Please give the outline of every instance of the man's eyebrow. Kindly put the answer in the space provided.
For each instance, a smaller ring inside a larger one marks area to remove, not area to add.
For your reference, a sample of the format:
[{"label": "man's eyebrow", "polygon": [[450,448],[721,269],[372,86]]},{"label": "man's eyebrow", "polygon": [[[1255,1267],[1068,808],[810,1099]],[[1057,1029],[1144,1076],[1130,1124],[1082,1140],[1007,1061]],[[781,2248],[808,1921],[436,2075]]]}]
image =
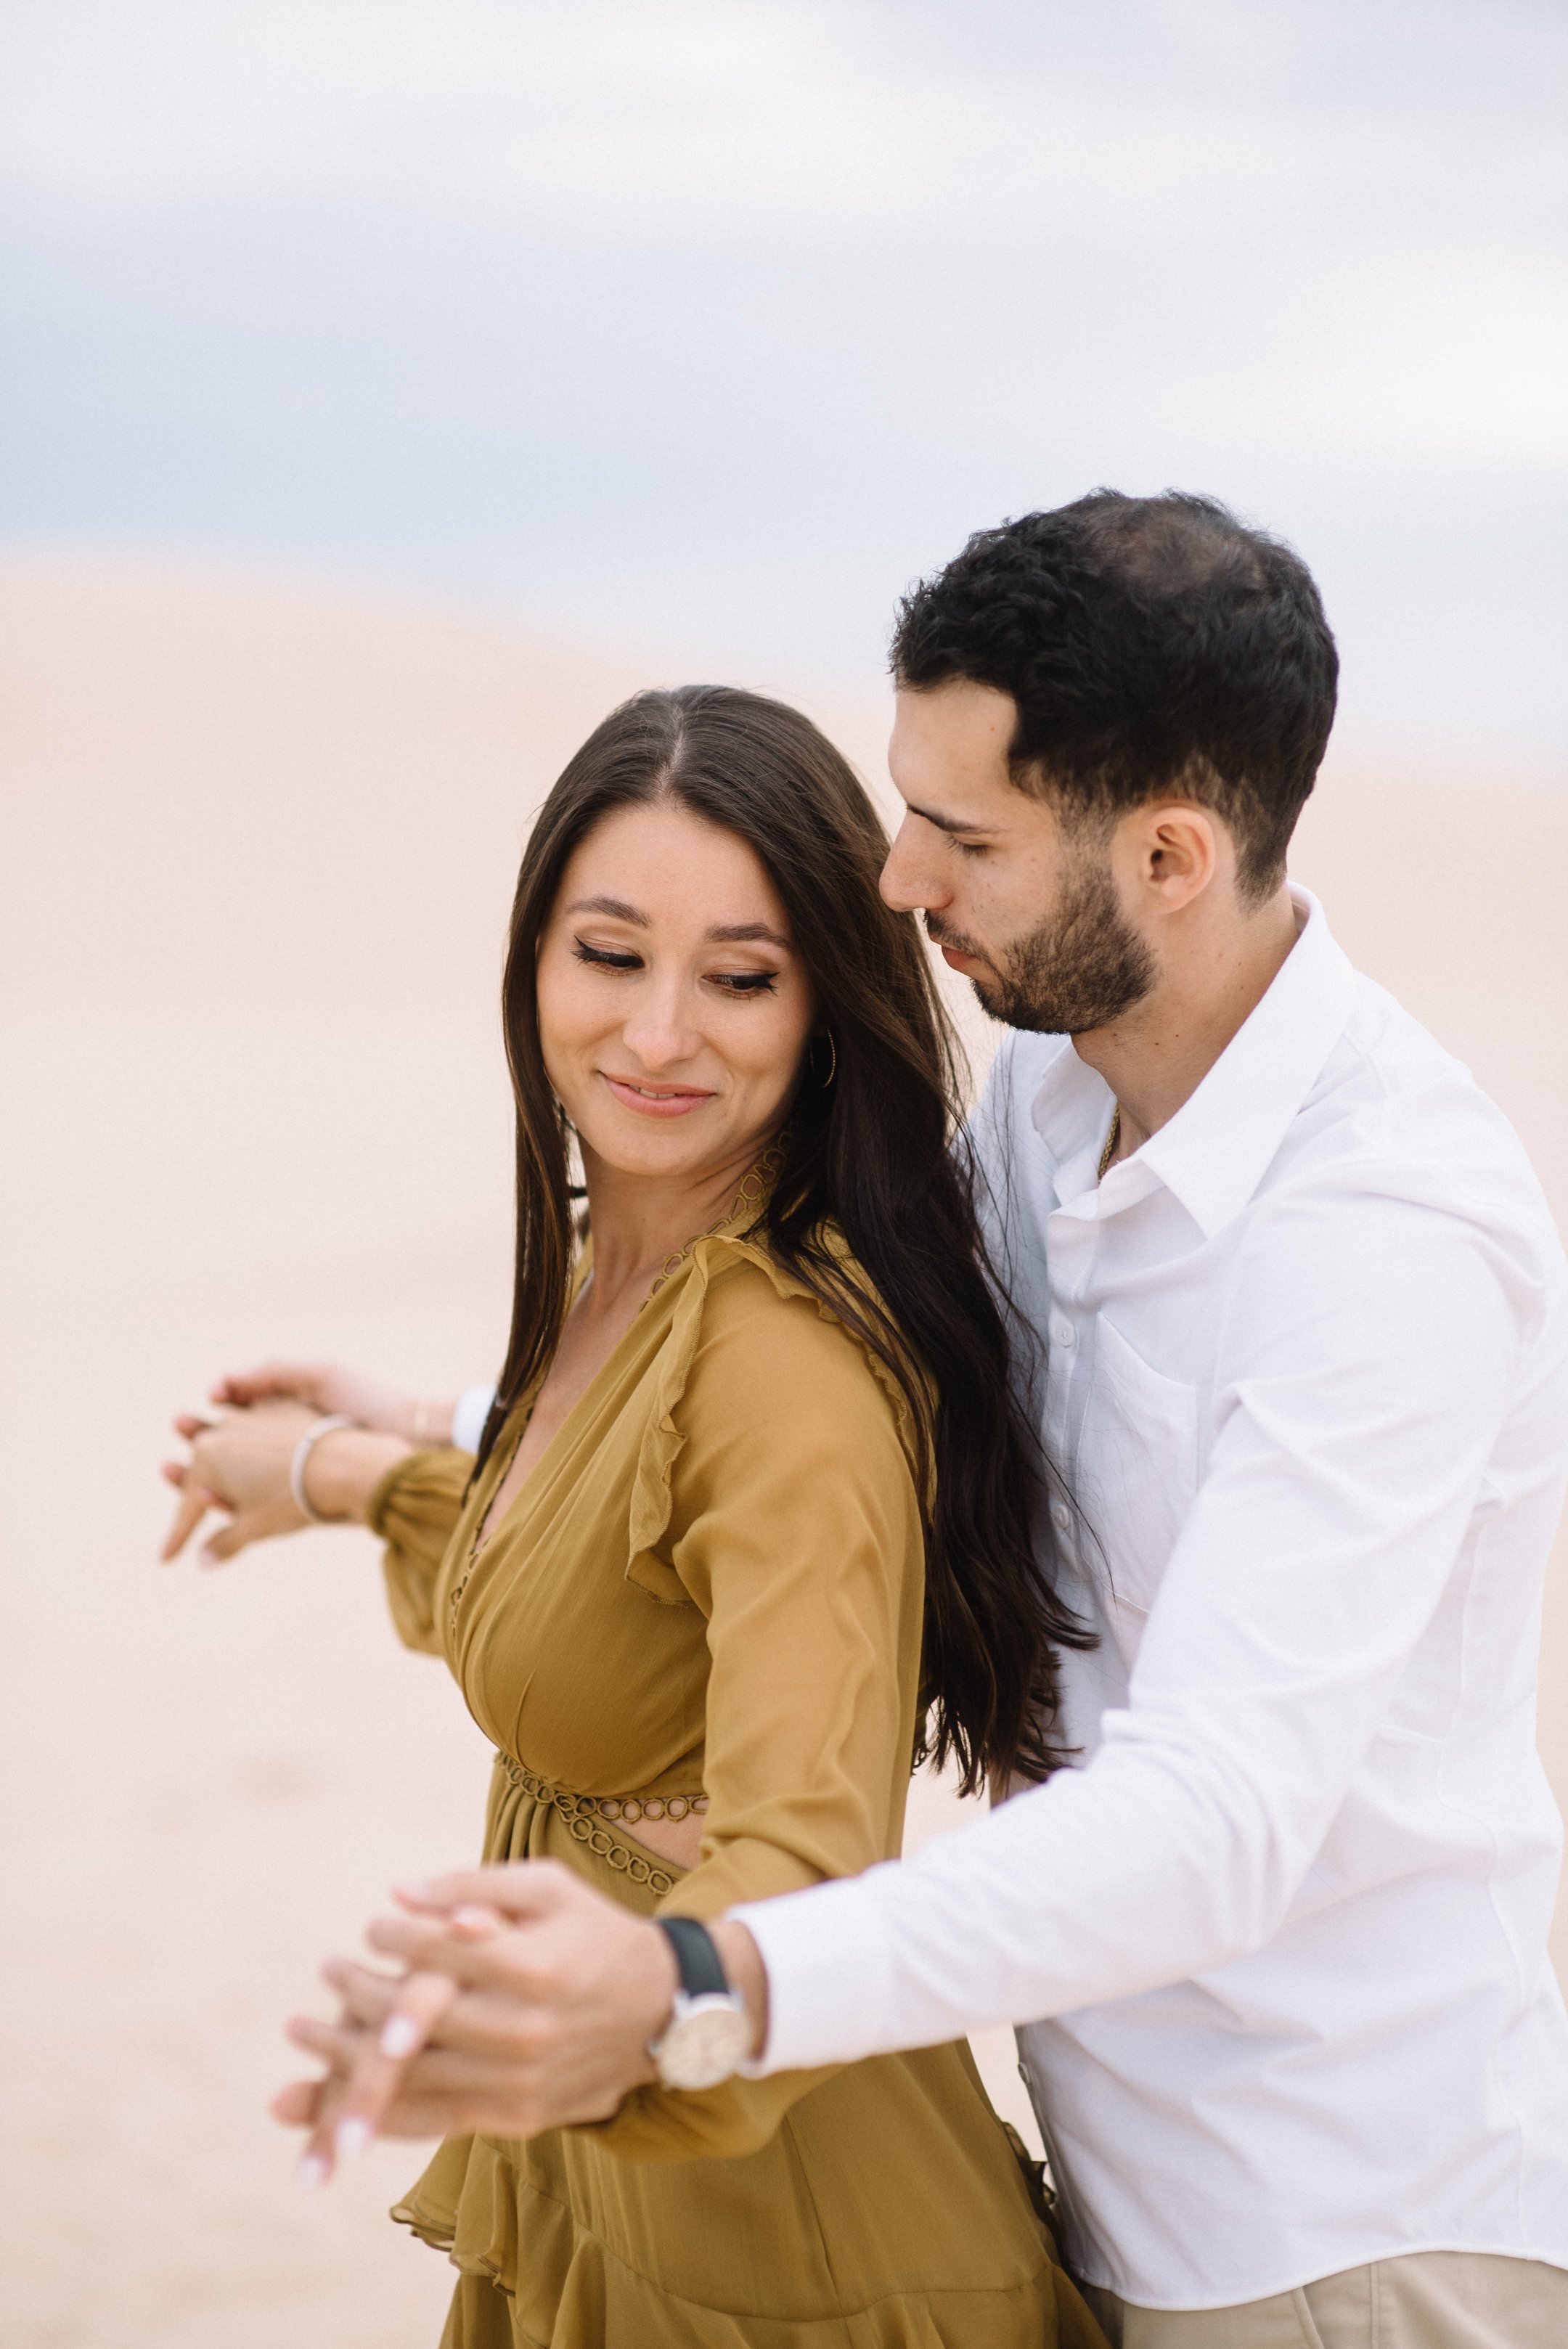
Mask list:
[{"label": "man's eyebrow", "polygon": [[993,833],[997,827],[976,823],[967,823],[909,802],[906,802],[908,812],[949,834],[971,834]]},{"label": "man's eyebrow", "polygon": [[763,941],[774,944],[786,951],[793,951],[793,942],[759,921],[711,927],[705,934],[706,940],[711,942],[741,943]]},{"label": "man's eyebrow", "polygon": [[598,895],[576,901],[566,909],[568,913],[597,912],[643,928],[651,927],[649,916],[629,905],[607,895]]}]

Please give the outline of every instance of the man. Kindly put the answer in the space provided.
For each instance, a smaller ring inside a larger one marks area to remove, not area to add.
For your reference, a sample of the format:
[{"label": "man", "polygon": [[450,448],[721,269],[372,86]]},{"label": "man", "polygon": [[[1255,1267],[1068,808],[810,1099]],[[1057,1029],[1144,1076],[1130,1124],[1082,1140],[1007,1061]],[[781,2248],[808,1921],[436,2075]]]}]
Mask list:
[{"label": "man", "polygon": [[[1533,1747],[1541,1579],[1568,1467],[1568,1275],[1541,1195],[1512,1133],[1460,1068],[1339,952],[1314,902],[1285,883],[1285,852],[1332,722],[1336,658],[1313,582],[1293,554],[1205,500],[1099,494],[981,534],[900,614],[891,771],[908,808],[883,879],[1009,1027],[973,1131],[1046,1454],[1064,1481],[1040,1528],[1063,1588],[1099,1635],[1094,1651],[1063,1658],[1063,1737],[1077,1764],[904,1864],[742,1910],[712,1929],[763,2070],[849,2059],[1012,2019],[1060,2192],[1069,2260],[1124,2349],[1262,2349],[1264,2344],[1560,2344],[1568,2338],[1568,2025],[1545,1951],[1562,1833]],[[349,2127],[533,2129],[613,2109],[667,2026],[676,1979],[666,1937],[555,1869],[452,1878],[372,1938],[411,1968],[401,1991],[346,1971],[351,2025],[340,2043]]]}]

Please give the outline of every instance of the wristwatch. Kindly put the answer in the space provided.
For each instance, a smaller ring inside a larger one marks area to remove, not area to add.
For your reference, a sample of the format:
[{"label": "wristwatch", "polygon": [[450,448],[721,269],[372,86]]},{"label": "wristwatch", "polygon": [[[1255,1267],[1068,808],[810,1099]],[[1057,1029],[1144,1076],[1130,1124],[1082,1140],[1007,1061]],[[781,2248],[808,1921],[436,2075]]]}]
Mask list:
[{"label": "wristwatch", "polygon": [[685,1917],[659,1917],[655,1920],[672,1946],[680,1979],[669,2023],[649,2049],[665,2087],[697,2091],[716,2085],[734,2073],[750,2054],[752,2029],[742,1996],[730,1987],[716,1945],[705,1925]]}]

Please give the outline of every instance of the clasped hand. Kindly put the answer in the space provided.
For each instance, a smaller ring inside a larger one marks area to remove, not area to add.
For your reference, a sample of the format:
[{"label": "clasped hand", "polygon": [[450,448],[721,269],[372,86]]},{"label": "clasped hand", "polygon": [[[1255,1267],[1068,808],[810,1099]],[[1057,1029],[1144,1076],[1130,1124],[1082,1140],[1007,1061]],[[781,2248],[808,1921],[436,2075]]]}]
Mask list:
[{"label": "clasped hand", "polygon": [[451,1406],[429,1406],[335,1364],[272,1363],[220,1380],[211,1397],[217,1413],[182,1413],[172,1424],[190,1447],[188,1459],[166,1461],[161,1474],[182,1496],[160,1556],[166,1564],[178,1556],[210,1510],[228,1518],[206,1540],[200,1553],[202,1565],[222,1564],[254,1541],[298,1532],[309,1522],[296,1504],[289,1474],[298,1443],[318,1419],[329,1415],[352,1421],[312,1464],[313,1501],[322,1517],[358,1521],[383,1473],[409,1449],[429,1413],[450,1429]]},{"label": "clasped hand", "polygon": [[342,2002],[335,2023],[297,2017],[287,2027],[292,2043],[326,2063],[323,2077],[290,2084],[273,2102],[275,2118],[309,2132],[300,2174],[308,2184],[325,2184],[337,2160],[362,2150],[376,2135],[417,2138],[480,2133],[522,2139],[553,2127],[608,2117],[631,2088],[657,2075],[647,2048],[669,2014],[677,1979],[667,1940],[651,1923],[604,1899],[562,1865],[548,1860],[488,1867],[397,1889],[405,1914],[376,1920],[366,1937],[373,1951],[401,1964],[401,1973],[387,1973],[346,1958],[329,1961],[322,1971]]}]

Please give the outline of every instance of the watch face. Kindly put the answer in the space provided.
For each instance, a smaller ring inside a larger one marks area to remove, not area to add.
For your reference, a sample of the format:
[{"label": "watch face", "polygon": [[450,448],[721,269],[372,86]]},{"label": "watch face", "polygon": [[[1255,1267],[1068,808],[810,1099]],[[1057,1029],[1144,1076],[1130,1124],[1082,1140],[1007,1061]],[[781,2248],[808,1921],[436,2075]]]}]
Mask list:
[{"label": "watch face", "polygon": [[654,2053],[661,2079],[665,2085],[688,2091],[711,2087],[732,2075],[750,2053],[751,2027],[742,2002],[735,1993],[712,1993],[677,2001],[677,2013]]}]

